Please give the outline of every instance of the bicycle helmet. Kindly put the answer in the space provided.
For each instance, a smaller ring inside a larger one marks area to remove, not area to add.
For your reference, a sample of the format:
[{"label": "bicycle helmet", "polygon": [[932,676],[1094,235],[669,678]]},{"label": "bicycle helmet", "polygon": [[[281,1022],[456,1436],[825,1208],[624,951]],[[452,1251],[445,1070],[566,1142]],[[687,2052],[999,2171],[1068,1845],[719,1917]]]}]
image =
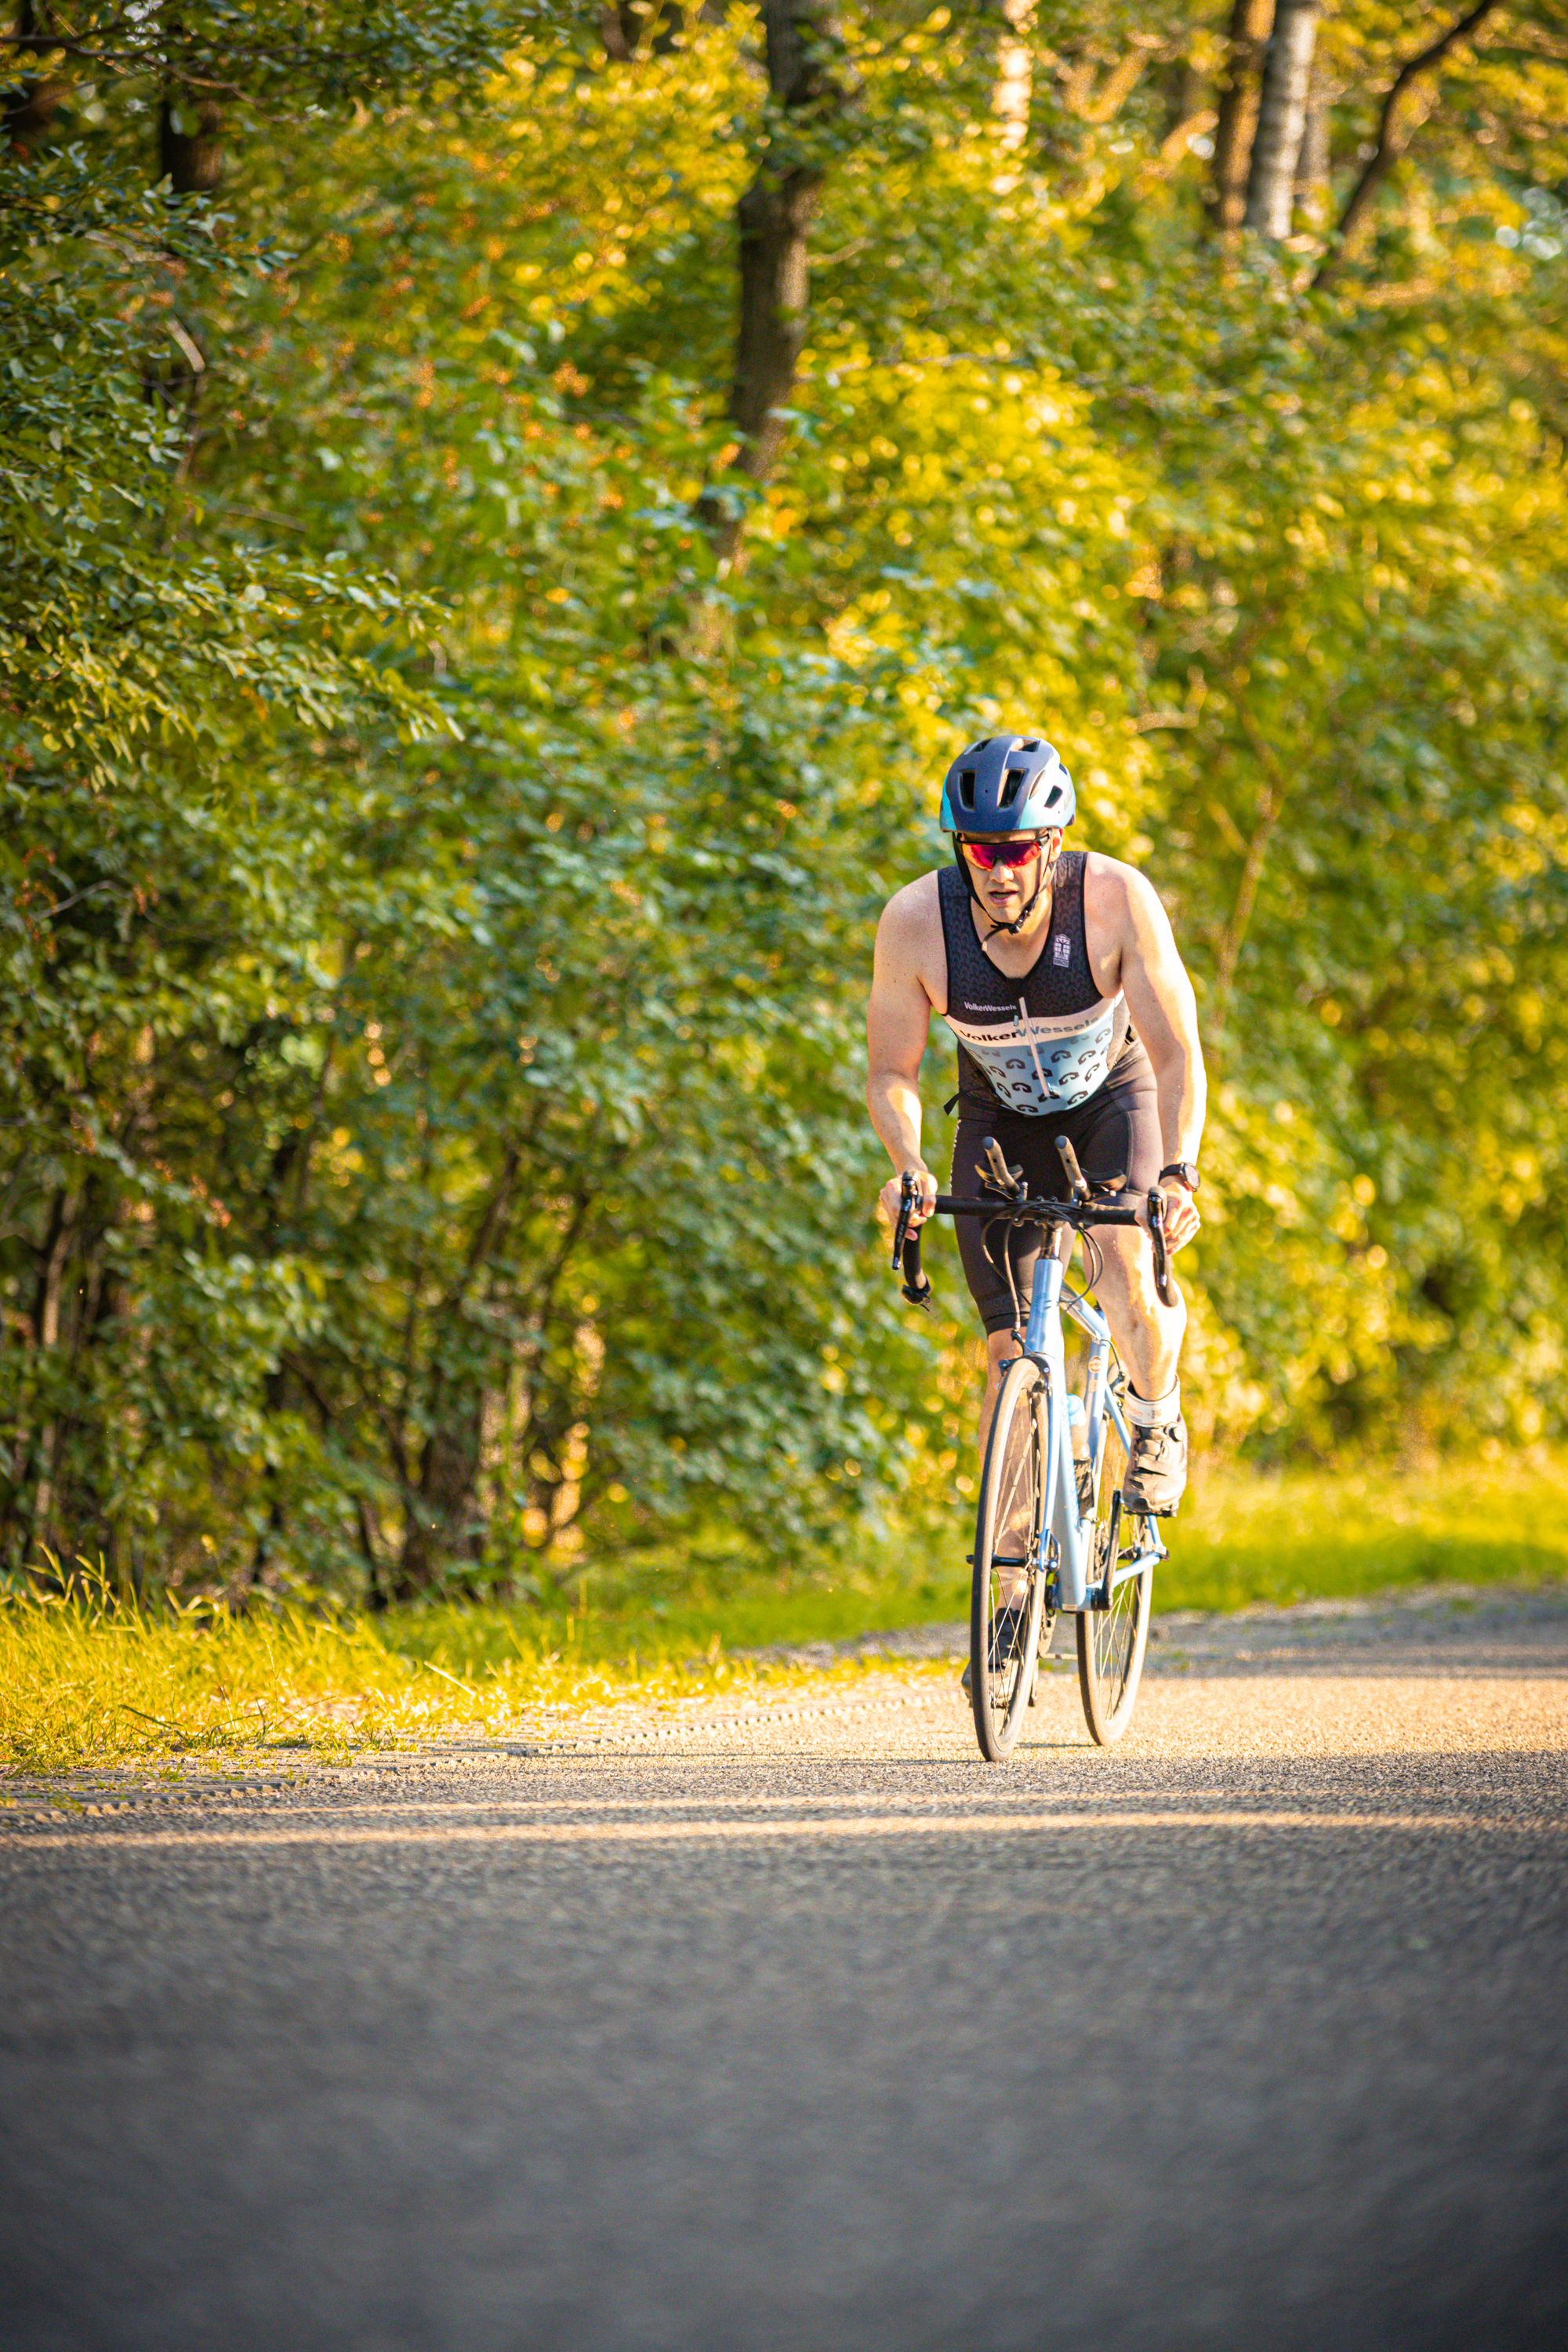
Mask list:
[{"label": "bicycle helmet", "polygon": [[1077,812],[1073,782],[1055,748],[1041,736],[1000,735],[983,740],[965,750],[951,767],[944,781],[939,823],[949,833],[1007,835],[1069,825]]},{"label": "bicycle helmet", "polygon": [[1005,735],[989,738],[969,747],[951,766],[943,785],[939,822],[942,829],[954,835],[954,856],[970,898],[991,925],[989,936],[1016,933],[1028,919],[1055,871],[1055,859],[1040,858],[1034,890],[1013,923],[995,923],[980,897],[956,836],[1030,833],[1067,827],[1077,814],[1073,782],[1055,748],[1042,736]]}]

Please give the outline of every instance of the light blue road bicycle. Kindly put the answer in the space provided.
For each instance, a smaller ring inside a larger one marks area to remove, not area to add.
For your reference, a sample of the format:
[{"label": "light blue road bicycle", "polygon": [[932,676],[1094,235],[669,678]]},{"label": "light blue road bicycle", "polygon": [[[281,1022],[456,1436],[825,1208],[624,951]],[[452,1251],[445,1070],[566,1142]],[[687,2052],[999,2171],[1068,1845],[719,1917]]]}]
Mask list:
[{"label": "light blue road bicycle", "polygon": [[[1087,1260],[1094,1225],[1137,1225],[1141,1216],[1125,1193],[1092,1194],[1068,1140],[1056,1139],[1073,1197],[1066,1202],[1030,1197],[993,1138],[983,1147],[989,1171],[978,1198],[937,1197],[937,1213],[982,1216],[989,1249],[993,1233],[1026,1225],[1044,1228],[1021,1352],[1005,1365],[986,1445],[973,1555],[970,1691],[980,1751],[993,1763],[1009,1757],[1034,1698],[1037,1662],[1058,1612],[1075,1616],[1081,1697],[1089,1731],[1101,1746],[1119,1739],[1131,1718],[1147,1646],[1154,1567],[1166,1554],[1153,1518],[1124,1511],[1121,1490],[1130,1444],[1122,1374],[1104,1318],[1088,1297],[1066,1286],[1065,1264],[1074,1233],[1083,1235]],[[919,1231],[909,1229],[916,1180],[906,1174],[892,1258],[908,1299],[923,1307],[931,1288],[921,1274]],[[1173,1304],[1162,1193],[1146,1196],[1157,1292],[1165,1304]],[[1088,1367],[1081,1400],[1068,1386],[1062,1320],[1064,1310],[1088,1335]]]}]

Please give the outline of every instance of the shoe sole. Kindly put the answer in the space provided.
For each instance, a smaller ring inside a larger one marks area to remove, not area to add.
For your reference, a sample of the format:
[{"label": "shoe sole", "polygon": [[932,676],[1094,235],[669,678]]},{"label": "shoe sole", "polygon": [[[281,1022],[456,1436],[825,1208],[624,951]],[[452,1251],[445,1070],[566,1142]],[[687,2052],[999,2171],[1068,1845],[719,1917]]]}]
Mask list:
[{"label": "shoe sole", "polygon": [[1123,1489],[1121,1497],[1124,1510],[1139,1516],[1166,1518],[1173,1518],[1178,1515],[1181,1498],[1168,1505],[1155,1505],[1129,1496]]}]

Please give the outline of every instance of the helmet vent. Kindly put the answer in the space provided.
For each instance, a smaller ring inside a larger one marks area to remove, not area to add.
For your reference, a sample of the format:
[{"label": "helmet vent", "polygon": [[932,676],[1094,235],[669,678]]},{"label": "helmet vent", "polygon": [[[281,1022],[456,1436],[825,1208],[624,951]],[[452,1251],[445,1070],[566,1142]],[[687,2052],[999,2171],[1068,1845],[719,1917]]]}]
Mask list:
[{"label": "helmet vent", "polygon": [[998,805],[1004,809],[1012,807],[1017,799],[1021,790],[1028,782],[1028,772],[1010,770],[1006,772]]},{"label": "helmet vent", "polygon": [[1022,744],[1021,749],[1027,752],[1037,751],[1040,748],[1039,739],[1033,739]]},{"label": "helmet vent", "polygon": [[1053,785],[1046,798],[1045,806],[1049,808],[1055,805],[1061,796],[1061,788],[1058,782]]},{"label": "helmet vent", "polygon": [[972,811],[975,803],[976,771],[971,767],[961,771],[959,778],[959,797],[962,806]]}]

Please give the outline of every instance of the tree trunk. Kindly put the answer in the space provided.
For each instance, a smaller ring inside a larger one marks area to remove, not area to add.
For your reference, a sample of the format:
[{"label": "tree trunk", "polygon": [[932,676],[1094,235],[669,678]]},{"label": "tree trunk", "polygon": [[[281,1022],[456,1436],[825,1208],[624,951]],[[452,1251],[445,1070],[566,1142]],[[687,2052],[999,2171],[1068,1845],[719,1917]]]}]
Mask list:
[{"label": "tree trunk", "polygon": [[208,193],[220,184],[223,166],[221,108],[216,99],[177,91],[166,92],[159,117],[160,174],[169,179],[174,194]]},{"label": "tree trunk", "polygon": [[472,1559],[474,1496],[479,1464],[481,1393],[470,1380],[439,1383],[434,1404],[435,1425],[423,1451],[418,1494],[406,1501],[405,1531],[392,1598],[408,1601],[435,1584],[448,1563],[466,1552]]},{"label": "tree trunk", "polygon": [[1295,203],[1308,227],[1321,231],[1328,220],[1331,197],[1331,94],[1318,68],[1310,93],[1295,177]]},{"label": "tree trunk", "polygon": [[[222,109],[216,98],[182,86],[172,65],[158,115],[159,171],[175,196],[209,194],[218,186],[223,175]],[[142,364],[145,394],[183,424],[186,448],[175,478],[182,482],[197,447],[199,414],[206,361],[201,327],[190,311],[176,308],[164,315],[180,350],[177,361],[163,337]],[[180,26],[170,26],[171,56],[181,37]],[[164,530],[168,530],[173,508],[164,508]]]},{"label": "tree trunk", "polygon": [[807,238],[816,209],[822,174],[803,167],[772,184],[760,177],[741,199],[737,211],[740,236],[741,315],[730,415],[748,441],[741,461],[744,469],[761,480],[772,475],[785,428],[777,410],[792,392],[805,340],[809,284]]},{"label": "tree trunk", "polygon": [[62,1185],[56,1192],[43,1240],[36,1254],[37,1272],[30,1319],[34,1347],[40,1350],[58,1345],[60,1309],[66,1264],[68,1259],[79,1202],[78,1197]]},{"label": "tree trunk", "polygon": [[63,1185],[55,1193],[43,1237],[35,1254],[35,1276],[30,1312],[32,1368],[26,1432],[19,1440],[14,1514],[23,1527],[23,1559],[47,1540],[55,1492],[55,1470],[59,1450],[61,1420],[57,1366],[41,1360],[60,1347],[62,1310],[81,1201]]},{"label": "tree trunk", "polygon": [[[738,205],[740,308],[734,373],[728,412],[742,440],[738,467],[758,482],[771,478],[786,430],[780,411],[793,389],[805,337],[809,290],[808,238],[824,176],[816,163],[802,159],[778,165],[766,161]],[[826,68],[826,48],[834,32],[832,0],[765,0],[766,62],[771,98],[788,115],[836,95]],[[709,500],[704,510],[720,557],[732,557],[739,541],[741,521],[716,500]]]},{"label": "tree trunk", "polygon": [[[69,86],[59,77],[40,78],[20,72],[0,102],[3,114],[5,148],[23,156],[43,139]],[[43,12],[35,6],[32,0],[22,0],[15,14],[15,38],[9,46],[9,56],[18,66],[25,58],[48,52],[51,43]]]},{"label": "tree trunk", "polygon": [[998,124],[995,144],[1009,152],[1022,147],[1026,141],[1033,85],[1033,58],[1027,37],[1033,26],[1036,0],[988,0],[987,13],[997,18],[992,109]]},{"label": "tree trunk", "polygon": [[[404,1601],[436,1581],[444,1562],[463,1554],[478,1559],[478,1484],[482,1456],[486,1373],[474,1364],[470,1349],[453,1365],[438,1360],[433,1370],[429,1412],[429,1434],[422,1453],[417,1494],[405,1493],[405,1531],[393,1597]],[[521,1147],[509,1145],[495,1187],[470,1239],[461,1275],[447,1292],[436,1313],[437,1335],[458,1328],[469,1293],[483,1281],[487,1266],[504,1233],[521,1160]]]},{"label": "tree trunk", "polygon": [[1279,0],[1265,64],[1258,124],[1251,156],[1244,226],[1277,242],[1289,236],[1298,162],[1300,155],[1310,88],[1319,0]]},{"label": "tree trunk", "polygon": [[1184,56],[1166,65],[1162,77],[1164,103],[1162,139],[1169,139],[1190,123],[1194,117],[1209,108],[1210,88],[1190,57]]},{"label": "tree trunk", "polygon": [[[619,0],[619,5],[600,9],[601,32],[608,56],[618,62],[631,62],[640,55],[665,56],[676,50],[684,29],[687,9],[668,0]],[[709,5],[699,12],[706,21],[723,22],[723,12]]]},{"label": "tree trunk", "polygon": [[1263,59],[1273,22],[1275,0],[1234,0],[1228,27],[1228,58],[1220,87],[1210,188],[1206,199],[1212,226],[1225,233],[1240,229],[1246,214],[1248,172],[1258,110],[1259,84]]}]

